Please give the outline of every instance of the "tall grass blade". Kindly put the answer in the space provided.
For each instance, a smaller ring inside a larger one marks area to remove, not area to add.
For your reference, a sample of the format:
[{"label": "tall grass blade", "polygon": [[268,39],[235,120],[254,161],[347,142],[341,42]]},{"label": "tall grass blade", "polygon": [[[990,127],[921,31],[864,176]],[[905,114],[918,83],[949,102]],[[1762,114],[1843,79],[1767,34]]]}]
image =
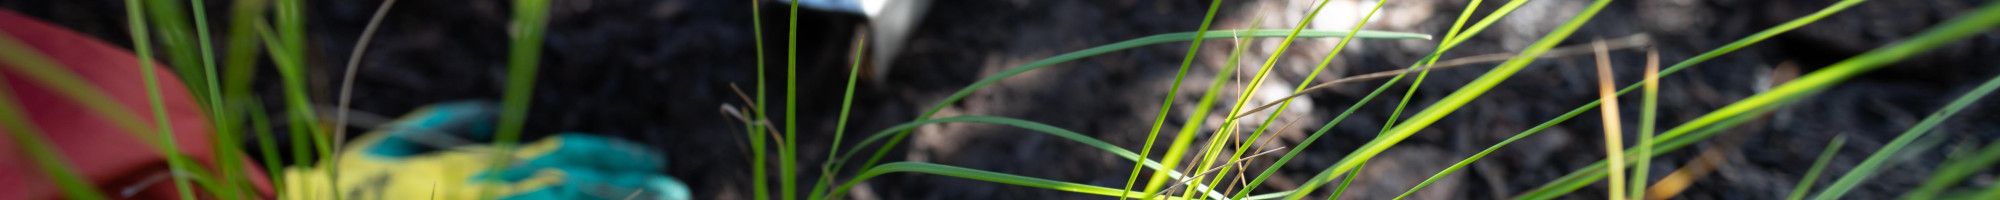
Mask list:
[{"label": "tall grass blade", "polygon": [[798,75],[797,71],[798,1],[792,0],[789,9],[787,34],[787,80],[785,102],[784,136],[780,144],[779,164],[780,199],[787,200],[796,199],[798,162],[796,155],[798,129],[797,116],[797,88]]},{"label": "tall grass blade", "polygon": [[[509,49],[507,77],[502,99],[501,111],[494,143],[499,151],[492,156],[494,168],[499,168],[504,164],[512,162],[513,157],[509,156],[519,142],[531,103],[539,65],[539,57],[547,24],[549,0],[516,0],[513,11],[514,28]],[[482,199],[492,196],[490,190],[481,192]]]},{"label": "tall grass blade", "polygon": [[165,51],[161,54],[174,72],[182,78],[183,84],[181,88],[187,88],[196,102],[201,102],[204,107],[206,102],[210,102],[210,91],[205,89],[209,85],[207,75],[203,70],[205,66],[210,66],[211,61],[203,56],[208,53],[203,50],[194,29],[189,27],[187,7],[202,7],[183,5],[183,1],[169,0],[160,1],[142,1],[140,5],[150,21],[149,33]]},{"label": "tall grass blade", "polygon": [[[258,104],[249,91],[249,85],[255,69],[259,48],[254,23],[258,19],[262,18],[266,2],[262,0],[239,0],[232,3],[227,41],[222,62],[222,73],[219,77],[213,74],[208,75],[211,79],[220,78],[221,91],[211,93],[221,93],[221,101],[211,107],[217,109],[215,121],[218,129],[227,128],[232,130],[219,132],[227,135],[218,134],[216,144],[225,148],[217,148],[217,152],[230,153],[227,159],[218,159],[218,163],[241,163],[235,155],[245,150],[241,145],[246,132],[258,131],[257,140],[260,150],[275,150],[260,148],[271,141],[268,126],[264,113],[257,113],[247,117],[258,117],[248,119],[253,131],[235,130],[242,127],[245,121],[237,118],[245,112],[247,105]],[[264,151],[261,155],[267,156],[262,160],[266,165],[265,172],[279,172],[275,151]],[[266,173],[271,184],[282,184],[280,173]],[[256,191],[247,181],[238,183],[248,191]],[[238,166],[224,165],[234,169]],[[205,27],[206,19],[197,19],[203,21]],[[255,108],[260,112],[263,108]]]},{"label": "tall grass blade", "polygon": [[1784,199],[1791,200],[1798,200],[1803,199],[1809,190],[1816,182],[1819,177],[1819,175],[1837,154],[1839,149],[1844,146],[1846,135],[1838,135],[1830,142],[1816,159],[1812,165],[1788,196]]},{"label": "tall grass blade", "polygon": [[[145,14],[142,8],[151,7],[136,0],[126,0],[128,17],[133,39],[134,48],[138,55],[138,60],[142,73],[150,106],[155,119],[156,130],[149,131],[159,134],[154,138],[156,142],[170,151],[176,152],[180,149],[172,133],[171,123],[166,112],[159,84],[152,65],[152,58],[150,43]],[[187,177],[175,175],[170,176],[181,199],[193,199],[193,193]],[[189,171],[189,163],[182,159],[169,159],[168,164],[171,171]],[[170,156],[181,153],[169,153]]]},{"label": "tall grass blade", "polygon": [[[1657,120],[1657,106],[1659,82],[1659,56],[1656,48],[1648,48],[1646,56],[1646,67],[1643,76],[1643,83],[1642,111],[1640,125],[1638,130],[1640,157],[1633,169],[1629,199],[1644,199],[1647,185],[1650,180],[1649,172],[1651,164],[1655,125]],[[1619,94],[1612,93],[1613,98]]]},{"label": "tall grass blade", "polygon": [[[265,32],[276,41],[265,41],[284,87],[285,105],[291,118],[290,127],[292,133],[295,155],[299,154],[300,142],[308,140],[312,147],[312,154],[322,159],[333,160],[331,154],[336,150],[331,143],[328,133],[319,126],[319,120],[308,93],[306,72],[307,46],[303,2],[299,0],[280,0],[275,3],[276,30]],[[328,165],[325,174],[330,182],[338,183],[338,165]],[[334,199],[340,199],[341,193],[337,188],[339,184],[327,184],[327,189]],[[311,164],[305,161],[304,156],[298,156],[299,164]]]},{"label": "tall grass blade", "polygon": [[[1620,150],[1624,148],[1622,141],[1621,125],[1619,103],[1613,90],[1615,82],[1613,78],[1611,64],[1607,49],[1602,41],[1592,43],[1596,52],[1596,56],[1599,91],[1600,111],[1602,118],[1606,159],[1613,160],[1625,160]],[[1608,186],[1608,199],[1617,200],[1623,200],[1626,196],[1625,189],[1625,167],[1623,162],[1611,162],[1610,166]]]},{"label": "tall grass blade", "polygon": [[[249,88],[257,66],[257,57],[260,52],[258,35],[256,23],[263,18],[265,9],[268,5],[266,0],[236,0],[232,5],[226,41],[222,63],[222,92],[225,99],[224,104],[232,109],[238,109],[248,103],[239,101],[249,100],[250,93]],[[231,124],[238,121],[226,121]]]},{"label": "tall grass blade", "polygon": [[829,148],[829,152],[825,158],[830,158],[823,162],[821,168],[822,174],[811,188],[807,199],[815,199],[823,195],[825,191],[824,187],[832,183],[834,172],[831,170],[833,163],[831,158],[839,155],[839,146],[842,142],[851,109],[853,102],[853,95],[861,67],[863,57],[866,51],[866,41],[865,37],[860,37],[864,39],[857,39],[854,44],[852,62],[843,94],[841,106],[836,122],[834,137]]},{"label": "tall grass blade", "polygon": [[[767,156],[764,137],[760,136],[767,127],[763,124],[755,122],[768,120],[768,115],[760,109],[750,114],[750,120],[746,125],[748,129],[747,133],[752,153],[751,166],[753,199],[760,200],[768,200],[770,195],[768,179],[766,177],[766,164]],[[752,107],[761,107],[765,105],[766,93],[766,82],[764,49],[761,13],[761,4],[765,1],[754,0],[750,1],[752,17],[753,39],[755,47],[755,81],[755,102],[750,102]],[[829,171],[826,173],[834,173],[837,171]]]},{"label": "tall grass blade", "polygon": [[[191,86],[188,90],[206,90],[195,94],[203,94],[211,119],[210,123],[215,130],[215,136],[211,138],[212,148],[211,156],[219,163],[242,163],[237,153],[241,152],[239,126],[235,122],[234,112],[230,112],[223,96],[216,65],[206,14],[206,5],[203,0],[190,0],[190,7],[192,11],[197,52],[176,52],[180,54],[198,54],[201,74],[183,74],[183,80],[198,79],[199,86]],[[249,195],[243,192],[254,190],[243,179],[247,178],[239,165],[217,165],[217,170],[221,173],[220,180],[225,188],[214,188],[222,190],[217,196],[221,199],[242,199]]]},{"label": "tall grass blade", "polygon": [[[260,98],[256,97],[246,97],[239,106],[245,109],[248,114],[247,120],[256,136],[255,142],[256,142],[262,159],[261,163],[270,178],[274,188],[282,189],[286,187],[287,182],[285,180],[287,173],[283,173],[282,160],[278,157],[280,153],[277,147],[276,136],[270,126],[268,115]],[[282,198],[284,194],[277,194]]]}]

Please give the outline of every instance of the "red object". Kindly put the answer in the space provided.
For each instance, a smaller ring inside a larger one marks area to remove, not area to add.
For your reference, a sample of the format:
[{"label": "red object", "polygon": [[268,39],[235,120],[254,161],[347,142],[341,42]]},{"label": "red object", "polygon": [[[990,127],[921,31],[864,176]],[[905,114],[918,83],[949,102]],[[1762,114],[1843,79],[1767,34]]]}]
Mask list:
[{"label": "red object", "polygon": [[[37,82],[29,76],[0,61],[0,72],[27,115],[27,120],[36,125],[77,171],[108,197],[131,199],[175,199],[178,194],[165,174],[169,171],[163,154],[146,147],[142,140],[113,125],[109,118],[98,116],[73,100]],[[0,8],[0,31],[41,53],[94,86],[124,109],[139,116],[151,128],[156,127],[138,59],[126,50],[79,33]],[[177,78],[162,65],[154,64],[165,105],[179,149],[202,164],[202,169],[214,175],[215,157],[220,156],[248,157],[239,152],[229,152],[218,155],[212,151],[211,129],[203,112]],[[60,193],[11,139],[0,137],[0,199],[59,199]],[[261,170],[248,159],[238,165],[250,171],[248,179],[264,194],[270,194],[271,189]]]}]

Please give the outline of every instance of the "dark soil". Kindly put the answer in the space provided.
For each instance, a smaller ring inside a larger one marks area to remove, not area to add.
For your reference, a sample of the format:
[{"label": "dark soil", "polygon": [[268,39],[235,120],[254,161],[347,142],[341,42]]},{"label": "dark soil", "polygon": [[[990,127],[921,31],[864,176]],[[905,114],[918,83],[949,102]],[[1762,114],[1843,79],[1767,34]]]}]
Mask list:
[{"label": "dark soil", "polygon": [[[747,105],[730,88],[755,89],[756,45],[748,1],[556,0],[528,127],[536,135],[572,131],[611,135],[652,144],[671,155],[669,174],[691,183],[700,199],[743,199],[749,196],[748,150],[742,124],[722,113],[722,107]],[[1828,172],[1842,173],[1951,98],[2000,72],[1989,60],[2000,53],[2000,34],[1990,32],[1857,78],[1765,118],[1654,160],[1654,179],[1682,167],[1704,150],[1723,154],[1715,172],[1699,178],[1681,199],[1776,199],[1788,193],[1826,142],[1837,134],[1851,136]],[[886,76],[861,81],[846,142],[906,121],[962,86],[1007,68],[1065,52],[1153,34],[1195,30],[1207,1],[1009,1],[937,1]],[[1223,114],[1189,116],[1205,85],[1224,64],[1230,40],[1205,42],[1184,89],[1166,93],[1189,43],[1150,46],[1086,59],[1020,75],[975,93],[940,114],[1005,116],[1040,122],[1090,135],[1130,149],[1139,149],[1165,95],[1178,95],[1164,133],[1197,116],[1211,119],[1201,130],[1215,131]],[[360,66],[353,106],[357,111],[392,117],[429,103],[470,99],[497,100],[504,79],[509,5],[506,1],[403,1],[390,13]],[[1661,124],[1670,127],[1768,88],[1773,83],[1893,42],[1988,2],[1972,0],[1870,1],[1814,24],[1662,79]],[[1345,199],[1387,199],[1455,161],[1596,98],[1595,71],[1588,55],[1542,59],[1475,101],[1370,162]],[[923,128],[888,157],[892,160],[929,162],[1111,187],[1122,186],[1131,163],[1065,139],[994,125],[950,124]],[[1649,34],[1668,65],[1829,5],[1833,1],[1635,0],[1616,2],[1562,45],[1581,45],[1597,39]],[[1590,113],[1515,144],[1421,192],[1417,199],[1501,199],[1524,191],[1603,158],[1597,113]],[[859,17],[805,10],[798,31],[799,118],[802,161],[818,165],[830,143],[854,31],[864,20]],[[1929,136],[1940,142],[1850,193],[1856,199],[1891,199],[1919,183],[1952,152],[1976,147],[2000,137],[2000,109],[1988,101],[1965,111]],[[340,69],[378,1],[313,1],[310,12],[316,102],[331,105]],[[1372,137],[1391,116],[1400,85],[1336,126],[1258,192],[1291,189]],[[876,178],[857,191],[885,199],[1094,199],[1098,197],[929,175],[893,174]],[[1534,1],[1445,56],[1450,58],[1519,51],[1587,5],[1588,1]],[[53,21],[116,43],[127,44],[120,0],[7,1],[0,6]],[[1291,147],[1383,82],[1370,81],[1313,92],[1280,115],[1273,127],[1299,122],[1275,133],[1278,142],[1260,147]],[[1433,50],[1431,41],[1355,40],[1316,81],[1401,68]],[[1467,1],[1391,1],[1367,29],[1442,34]],[[1224,1],[1214,27],[1236,29],[1263,17],[1262,28],[1288,28],[1302,20],[1315,1]],[[762,11],[769,114],[784,113],[786,49],[784,4],[766,4]],[[1272,78],[1251,101],[1262,105],[1298,85],[1337,40],[1301,39],[1277,63]],[[1413,97],[1411,113],[1491,69],[1489,64],[1433,71]],[[1337,0],[1312,28],[1345,30],[1367,5]],[[1620,83],[1638,81],[1643,49],[1613,51]],[[1244,68],[1254,68],[1275,52],[1277,40],[1257,40],[1246,58]],[[263,69],[259,89],[269,105],[277,105],[275,75]],[[1583,189],[1572,198],[1602,197],[1601,185]],[[1969,179],[1976,184],[1992,184],[1994,171]],[[1487,1],[1477,17],[1506,1]],[[211,1],[208,10],[224,10],[228,2]],[[1627,98],[1628,113],[1636,113],[1637,98]],[[1258,169],[1276,155],[1256,159]],[[1245,118],[1249,124],[1264,122],[1262,116]],[[1217,88],[1232,95],[1241,88]]]}]

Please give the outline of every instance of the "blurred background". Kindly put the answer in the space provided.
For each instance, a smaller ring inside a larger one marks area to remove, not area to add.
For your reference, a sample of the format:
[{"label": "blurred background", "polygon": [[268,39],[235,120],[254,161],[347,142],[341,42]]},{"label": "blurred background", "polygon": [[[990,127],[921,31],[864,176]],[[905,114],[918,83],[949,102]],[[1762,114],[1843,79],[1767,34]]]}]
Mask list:
[{"label": "blurred background", "polygon": [[[668,155],[665,173],[685,181],[697,199],[749,199],[749,156],[742,125],[722,108],[746,105],[731,86],[750,90],[758,64],[751,0],[554,0],[527,128],[530,139],[563,131],[587,132],[644,143]],[[797,43],[801,157],[805,163],[820,163],[832,144],[846,148],[862,134],[910,120],[933,104],[973,81],[1018,65],[1070,51],[1161,33],[1195,31],[1208,1],[1088,0],[930,1],[899,36],[882,36],[882,19],[829,7],[798,11]],[[1858,77],[1811,98],[1681,151],[1667,152],[1653,161],[1655,179],[1678,169],[1707,168],[1678,199],[1775,199],[1787,195],[1830,138],[1848,138],[1827,171],[1844,172],[1928,113],[1999,71],[2000,33],[1991,31]],[[1223,113],[1191,116],[1196,99],[1206,90],[1241,91],[1243,88],[1202,88],[1226,63],[1233,39],[1215,39],[1202,44],[1187,80],[1189,86],[1167,92],[1190,42],[1153,45],[1074,61],[1001,81],[949,106],[940,115],[1003,115],[1074,130],[1128,149],[1139,149],[1164,97],[1179,96],[1165,123],[1178,124],[1194,118],[1223,119]],[[361,62],[353,93],[353,135],[424,105],[457,100],[498,100],[506,71],[510,2],[482,1],[399,1],[384,19]],[[1660,123],[1666,128],[1767,89],[1793,77],[1902,39],[1992,1],[1938,0],[1870,1],[1809,25],[1662,79]],[[1388,199],[1450,164],[1527,128],[1596,99],[1596,77],[1591,54],[1552,54],[1368,164],[1344,199]],[[1585,47],[1595,39],[1623,42],[1610,52],[1621,84],[1640,79],[1646,47],[1656,47],[1664,63],[1673,63],[1832,4],[1830,0],[1617,0],[1558,48]],[[1130,162],[1071,141],[998,125],[946,124],[921,127],[889,160],[921,161],[1117,188],[1124,183]],[[1599,119],[1581,117],[1514,144],[1414,195],[1416,199],[1506,199],[1603,158]],[[1247,117],[1246,125],[1276,119],[1292,128],[1274,130],[1276,140],[1258,148],[1293,147],[1352,103],[1368,103],[1279,172],[1260,192],[1289,190],[1375,136],[1398,98],[1376,98],[1373,102],[1356,102],[1384,81],[1360,81],[1309,92],[1276,118]],[[1434,50],[1436,40],[1357,40],[1340,53],[1317,80],[1304,80],[1338,39],[1300,39],[1276,61],[1276,68],[1252,101],[1257,106],[1287,96],[1291,88],[1361,74],[1403,69]],[[1941,126],[1921,150],[1855,190],[1851,199],[1891,199],[1924,181],[1925,175],[1956,153],[2000,139],[2000,103],[1977,104]],[[307,14],[313,101],[330,110],[349,52],[381,0],[308,1]],[[1348,30],[1374,4],[1388,4],[1364,28],[1442,36],[1468,0],[1333,0],[1306,28]],[[1100,197],[930,175],[888,174],[856,187],[856,197],[881,199],[1095,199]],[[1523,49],[1589,4],[1588,1],[1533,1],[1444,56],[1444,60],[1497,54],[1506,56]],[[0,0],[0,6],[130,48],[121,0]],[[1224,0],[1214,21],[1216,29],[1289,28],[1306,20],[1316,0]],[[762,2],[763,56],[773,100],[782,99],[786,55],[786,3]],[[830,143],[856,38],[890,42],[896,50],[870,45],[844,144]],[[1435,69],[1411,99],[1412,112],[1467,83],[1498,62]],[[1238,76],[1253,74],[1275,52],[1280,39],[1252,39]],[[280,88],[273,70],[259,71],[254,89],[271,111],[280,111]],[[1996,171],[1988,169],[1968,178],[1975,185],[1994,184]],[[1603,197],[1603,186],[1582,189],[1573,198]],[[227,10],[231,1],[208,1],[208,10]],[[1476,16],[1482,16],[1505,1],[1486,1]],[[1272,157],[1254,158],[1252,168],[1269,164]],[[229,18],[219,11],[208,17],[218,23]],[[801,169],[802,177],[817,177],[819,170]],[[1219,119],[1202,130],[1219,130]]]}]

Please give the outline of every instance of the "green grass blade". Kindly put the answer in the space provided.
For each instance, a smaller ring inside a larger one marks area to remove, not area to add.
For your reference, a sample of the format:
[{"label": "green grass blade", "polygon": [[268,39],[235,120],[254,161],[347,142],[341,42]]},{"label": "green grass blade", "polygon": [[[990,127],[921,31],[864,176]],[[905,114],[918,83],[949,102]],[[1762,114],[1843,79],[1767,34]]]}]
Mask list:
[{"label": "green grass blade", "polygon": [[1348,175],[1340,182],[1332,192],[1332,194],[1328,196],[1327,200],[1331,200],[1338,199],[1346,190],[1353,181],[1354,180],[1354,176],[1358,176],[1361,169],[1365,166],[1365,162],[1363,162],[1363,165],[1359,165],[1354,169],[1348,171]]},{"label": "green grass blade", "polygon": [[[865,39],[857,39],[854,45],[853,51],[852,63],[843,94],[841,107],[837,118],[835,132],[826,158],[832,158],[838,155],[839,149],[839,145],[842,141],[853,101],[853,95],[861,66],[867,43]],[[811,188],[808,199],[814,199],[823,195],[825,190],[824,187],[831,184],[835,170],[831,170],[833,163],[831,159],[828,159],[822,163],[821,168],[823,171],[821,176]]]},{"label": "green grass blade", "polygon": [[796,155],[798,129],[797,116],[797,88],[798,76],[797,72],[798,16],[798,0],[791,0],[788,18],[787,69],[787,80],[785,102],[784,138],[780,145],[779,164],[780,199],[787,200],[796,199],[798,162]]},{"label": "green grass blade", "polygon": [[228,33],[227,42],[222,63],[222,68],[223,95],[233,107],[243,106],[234,102],[251,95],[249,88],[256,70],[257,58],[260,52],[258,46],[260,41],[257,35],[256,22],[264,16],[264,11],[267,6],[267,1],[261,0],[239,0],[233,1]]},{"label": "green grass blade", "polygon": [[150,36],[157,38],[157,42],[164,51],[161,55],[165,57],[166,61],[183,82],[182,88],[187,88],[196,102],[201,102],[204,107],[206,103],[211,101],[209,91],[204,89],[209,85],[207,76],[202,70],[212,62],[202,56],[207,53],[203,51],[197,39],[198,34],[190,27],[186,7],[201,7],[199,6],[188,6],[174,0],[163,0],[159,1],[142,1],[142,7],[150,22]]},{"label": "green grass blade", "polygon": [[[499,125],[495,137],[494,143],[500,153],[492,154],[494,169],[506,163],[511,163],[512,156],[504,152],[512,152],[519,142],[528,114],[540,61],[539,57],[548,20],[548,13],[549,0],[515,0],[512,20],[517,30],[512,35],[510,43],[506,84],[503,93]],[[491,196],[492,191],[482,191],[480,196],[484,199]]]},{"label": "green grass blade", "polygon": [[[1983,7],[1974,13],[1931,29],[1909,40],[1890,46],[1876,49],[1800,77],[1788,83],[1729,105],[1664,132],[1657,138],[1665,141],[1654,149],[1655,153],[1674,150],[1712,136],[1716,132],[1703,130],[1726,128],[1745,120],[1739,116],[1761,115],[1770,109],[1824,89],[1861,73],[1872,70],[1928,50],[1975,34],[2000,22],[2000,3]],[[1523,199],[1547,199],[1583,186],[1579,182],[1592,182],[1603,173],[1601,168],[1588,167],[1524,194]]]},{"label": "green grass blade", "polygon": [[[764,121],[769,117],[760,108],[751,111],[747,134],[752,152],[752,167],[751,165],[753,199],[760,200],[768,200],[770,195],[768,179],[766,179],[766,166],[767,154],[763,134],[766,127],[764,123],[756,123],[760,121]],[[761,8],[762,1],[750,1],[751,6],[753,35],[756,62],[755,77],[755,102],[751,103],[750,107],[764,107],[766,98],[766,82],[764,48],[762,29]],[[829,171],[828,173],[835,173],[838,171]]]},{"label": "green grass blade", "polygon": [[1288,199],[1299,199],[1337,176],[1337,172],[1351,170],[1364,161],[1369,159],[1418,131],[1442,118],[1500,83],[1534,61],[1538,57],[1574,32],[1610,2],[1609,0],[1599,0],[1579,13],[1573,18],[1531,45],[1519,55],[1500,65],[1488,73],[1474,80],[1465,87],[1453,92],[1435,104],[1415,114],[1405,123],[1392,128],[1388,133],[1364,145],[1357,151],[1344,158],[1334,166],[1322,172],[1302,185],[1297,193],[1292,194]]},{"label": "green grass blade", "polygon": [[[1647,53],[1645,69],[1642,82],[1643,86],[1642,111],[1640,125],[1637,133],[1639,137],[1639,160],[1633,167],[1628,199],[1644,199],[1647,185],[1650,181],[1649,173],[1651,164],[1655,128],[1657,119],[1659,76],[1658,70],[1659,57],[1656,49],[1649,48]],[[1614,98],[1619,94],[1613,93]]]},{"label": "green grass blade", "polygon": [[1809,190],[1816,182],[1820,174],[1829,164],[1840,148],[1844,145],[1846,135],[1838,135],[1824,149],[1791,192],[1785,199],[1790,200],[1798,200],[1803,199]]},{"label": "green grass blade", "polygon": [[[1608,50],[1604,43],[1600,40],[1592,43],[1596,53],[1597,70],[1600,95],[1599,101],[1601,102],[1599,111],[1601,115],[1604,150],[1608,160],[1626,160],[1624,156],[1620,151],[1625,148],[1622,142],[1622,123],[1618,100],[1612,88],[1615,83],[1611,66]],[[1607,199],[1616,200],[1623,200],[1627,196],[1625,175],[1626,163],[1620,162],[1611,162],[1609,172]]]},{"label": "green grass blade", "polygon": [[[236,114],[225,102],[222,83],[219,79],[209,28],[204,0],[190,0],[196,41],[200,63],[201,75],[184,75],[185,79],[199,79],[200,87],[190,87],[190,90],[207,90],[198,94],[205,94],[206,106],[209,110],[210,122],[215,130],[211,143],[213,147],[211,153],[216,163],[242,163],[239,152],[242,152],[240,127],[236,120]],[[226,164],[218,164],[216,168],[221,175],[219,180],[225,185],[224,191],[217,195],[219,199],[243,199],[253,195],[244,193],[256,190],[245,181],[248,177],[240,165]]]},{"label": "green grass blade", "polygon": [[[310,124],[317,120],[312,119],[311,109],[301,109],[297,106],[305,103],[295,102],[304,99],[303,89],[298,89],[293,87],[303,88],[302,84],[294,84],[295,78],[287,74],[298,70],[291,65],[300,64],[289,54],[281,51],[288,49],[280,39],[277,33],[271,29],[267,23],[257,23],[259,33],[267,50],[275,51],[268,54],[278,70],[284,88],[284,109],[290,120],[288,143],[294,165],[311,165],[310,156],[313,150],[308,150],[308,142],[317,138],[317,128],[310,126],[305,126],[300,124]],[[257,110],[264,109],[258,106]]]},{"label": "green grass blade", "polygon": [[1954,158],[1935,171],[1926,181],[1899,199],[1937,199],[1942,192],[1980,171],[1987,169],[1996,163],[2000,163],[2000,140],[1996,140],[1987,144],[1973,155],[1966,159]]},{"label": "green grass blade", "polygon": [[[29,121],[23,108],[17,101],[4,75],[0,75],[0,129],[4,131],[16,150],[27,156],[40,172],[62,192],[63,198],[72,199],[95,200],[108,199],[100,192],[90,182],[82,177],[52,144],[53,144],[35,124]],[[0,32],[0,55],[26,56],[17,53],[28,48],[19,44],[12,36]],[[17,59],[5,58],[0,61],[13,61]],[[22,64],[9,62],[4,65],[20,65]]]},{"label": "green grass blade", "polygon": [[[1826,200],[1837,199],[1859,184],[1881,170],[1891,157],[1903,149],[1912,142],[1928,133],[1937,126],[1955,114],[1990,94],[1995,90],[2000,88],[2000,76],[1996,76],[1964,95],[1952,101],[1943,108],[1926,117],[1916,125],[1901,134],[1889,143],[1874,153],[1821,192],[1816,199]],[[1995,13],[1990,16],[1979,17],[2000,17],[2000,3],[1995,3],[1987,7],[1992,9],[1982,9],[1981,13]],[[1943,29],[1942,31],[1960,31],[1974,34],[1984,31],[1984,29]],[[1988,24],[2000,24],[2000,20],[1973,20],[1977,21],[1993,21]],[[1924,36],[1930,36],[1932,32],[1927,32]]]},{"label": "green grass blade", "polygon": [[[1140,155],[1145,156],[1150,154],[1175,100],[1186,75],[1203,42],[1203,38],[1211,26],[1215,15],[1221,6],[1221,0],[1212,0],[1201,24],[1192,38],[1192,43],[1184,57],[1163,101],[1151,127],[1148,132],[1147,138],[1141,147]],[[1126,182],[1121,190],[1130,191],[1136,184],[1144,163],[1136,163],[1131,169]],[[1130,194],[1120,194],[1118,199],[1123,200]],[[1257,22],[1253,22],[1250,26],[1256,26]],[[1148,196],[1153,195],[1149,193],[1141,196]]]},{"label": "green grass blade", "polygon": [[[272,37],[267,39],[266,43],[276,67],[284,88],[285,106],[292,119],[289,126],[292,132],[295,155],[301,154],[299,142],[309,142],[312,146],[312,154],[321,159],[332,160],[331,154],[337,149],[330,142],[329,133],[318,126],[319,120],[308,93],[306,60],[308,56],[306,49],[308,45],[303,4],[302,0],[279,0],[275,4],[276,31],[266,31],[265,35]],[[328,164],[325,176],[332,182],[338,182],[338,166]],[[338,189],[338,184],[327,184],[328,193],[335,199],[339,199],[342,194]],[[305,156],[300,156],[298,164],[307,165],[312,163],[303,161]]]},{"label": "green grass blade", "polygon": [[[156,6],[148,6],[136,0],[127,0],[127,11],[133,39],[134,48],[138,55],[138,61],[146,87],[146,91],[151,110],[154,115],[156,129],[152,131],[158,134],[155,141],[168,150],[176,152],[180,149],[173,135],[170,120],[167,116],[159,82],[152,66],[152,56],[145,14],[143,8]],[[181,199],[193,199],[194,196],[187,178],[183,176],[170,176]],[[168,164],[171,171],[187,171],[189,163],[182,159],[169,159]],[[173,155],[181,153],[170,153]]]},{"label": "green grass blade", "polygon": [[[875,133],[859,142],[856,146],[865,146],[883,141],[899,131],[903,131],[930,124],[970,122],[1004,125],[1031,130],[1037,133],[1045,134],[1080,143],[1107,152],[1125,159],[1141,163],[1146,167],[1159,171],[1164,171],[1169,176],[1176,179],[1182,179],[1181,183],[1191,183],[1195,180],[1185,178],[1183,174],[1171,170],[1162,166],[1160,162],[1145,159],[1141,155],[1100,140],[1075,132],[1036,122],[1010,118],[989,116],[956,116],[951,117],[914,121],[896,125]],[[841,186],[833,189],[837,191],[843,190],[863,179],[851,179]],[[857,153],[851,151],[842,155],[840,161],[853,156]],[[1208,197],[1220,199],[1225,196],[1219,193],[1208,193]],[[1194,188],[1209,188],[1209,186],[1195,183]],[[1146,197],[1151,196],[1146,194],[1129,194],[1136,197]],[[835,196],[824,196],[823,198],[830,198]],[[834,191],[834,195],[840,194]]]},{"label": "green grass blade", "polygon": [[[1772,27],[1677,63],[1659,72],[1659,76],[1670,75],[1684,69],[1752,45],[1774,36],[1790,31],[1863,2],[1862,0],[1847,0],[1835,4],[1811,14]],[[1593,101],[1577,107],[1568,112],[1550,120],[1544,122],[1493,145],[1435,174],[1410,190],[1405,192],[1406,195],[1413,192],[1463,168],[1473,162],[1513,142],[1533,135],[1571,119],[1598,106],[1601,102]],[[1634,84],[1619,90],[1620,95],[1639,89],[1640,85]],[[1655,147],[1655,150],[1666,149]],[[1641,155],[1647,158],[1651,155]]]},{"label": "green grass blade", "polygon": [[269,122],[269,118],[260,98],[252,96],[245,98],[240,106],[246,110],[248,114],[248,122],[251,126],[252,130],[256,135],[256,142],[262,159],[261,162],[274,187],[280,190],[286,187],[285,177],[286,173],[283,173],[282,162],[278,155],[282,153],[278,151],[276,140]]}]

